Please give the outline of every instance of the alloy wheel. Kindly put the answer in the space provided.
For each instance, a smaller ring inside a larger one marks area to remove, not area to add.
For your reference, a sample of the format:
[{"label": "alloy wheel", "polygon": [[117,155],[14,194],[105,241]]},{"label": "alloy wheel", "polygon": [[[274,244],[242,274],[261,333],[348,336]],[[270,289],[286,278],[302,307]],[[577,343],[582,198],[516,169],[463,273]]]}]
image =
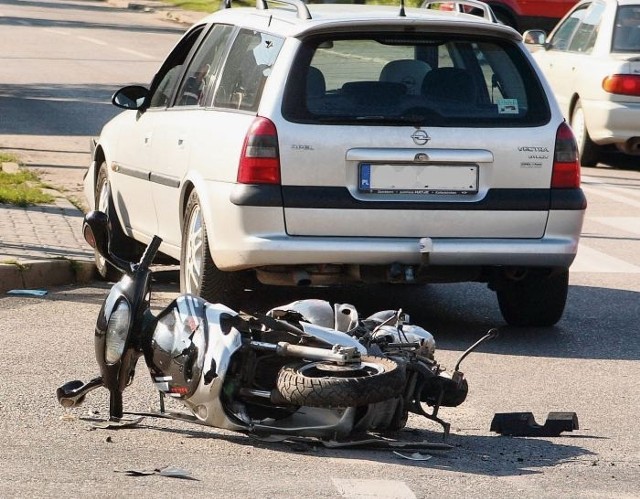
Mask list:
[{"label": "alloy wheel", "polygon": [[204,254],[204,234],[200,206],[196,205],[191,212],[188,222],[188,227],[184,268],[185,276],[185,292],[193,294],[199,294]]}]

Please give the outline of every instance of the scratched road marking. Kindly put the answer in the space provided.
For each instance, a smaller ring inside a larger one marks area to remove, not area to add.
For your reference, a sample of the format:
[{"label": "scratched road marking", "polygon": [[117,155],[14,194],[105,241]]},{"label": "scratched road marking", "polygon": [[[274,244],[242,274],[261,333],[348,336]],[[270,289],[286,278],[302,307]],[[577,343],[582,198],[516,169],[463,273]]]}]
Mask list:
[{"label": "scratched road marking", "polygon": [[69,34],[70,33],[61,30],[50,28],[43,28],[43,32],[44,31],[58,35],[64,36],[68,36]]},{"label": "scratched road marking", "polygon": [[633,191],[627,187],[622,185],[615,185],[605,182],[600,181],[592,177],[583,177],[582,182],[582,189],[587,193],[604,197],[612,201],[620,202],[633,207],[640,207],[640,201]]},{"label": "scratched road marking", "polygon": [[99,45],[103,45],[101,46],[107,45],[107,42],[100,40],[95,38],[82,36],[78,36],[77,38],[81,40],[85,41]]},{"label": "scratched road marking", "polygon": [[118,50],[129,54],[148,59],[154,59],[154,57],[150,55],[137,51],[121,47],[117,47]]},{"label": "scratched road marking", "polygon": [[590,220],[609,226],[622,231],[640,235],[640,216],[636,216],[634,217],[590,217]]},{"label": "scratched road marking", "polygon": [[404,482],[393,480],[370,480],[348,479],[341,479],[333,478],[332,481],[341,496],[350,499],[416,499],[416,495],[412,491]]},{"label": "scratched road marking", "polygon": [[597,250],[590,248],[581,241],[579,246],[577,255],[570,269],[572,273],[578,272],[587,273],[631,273],[635,274],[640,273],[640,266],[635,265]]}]

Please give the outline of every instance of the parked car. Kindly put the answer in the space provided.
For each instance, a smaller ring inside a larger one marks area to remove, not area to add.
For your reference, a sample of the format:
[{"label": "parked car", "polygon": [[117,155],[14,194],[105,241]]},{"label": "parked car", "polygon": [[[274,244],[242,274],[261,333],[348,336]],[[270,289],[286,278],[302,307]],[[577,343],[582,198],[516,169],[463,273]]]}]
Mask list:
[{"label": "parked car", "polygon": [[[276,3],[259,2],[257,8],[227,8],[210,15],[187,31],[160,68],[149,87],[129,86],[114,93],[113,103],[127,110],[107,123],[97,141],[85,183],[89,204],[109,213],[113,250],[130,253],[157,233],[163,240],[161,251],[180,262],[181,290],[229,304],[249,278],[268,285],[338,285],[348,283],[486,282],[496,292],[503,315],[510,324],[551,325],[561,318],[568,290],[568,270],[576,253],[586,202],[581,190],[575,139],[547,85],[517,32],[475,15],[388,6],[350,5],[307,5],[297,0],[280,0]],[[114,269],[98,257],[97,264],[103,276],[114,277]]]},{"label": "parked car", "polygon": [[486,3],[490,5],[499,21],[521,32],[534,28],[551,31],[557,23],[578,0],[486,0]]},{"label": "parked car", "polygon": [[543,33],[536,31],[524,33],[527,43],[541,45],[533,54],[551,84],[564,115],[568,118],[577,138],[581,161],[584,166],[595,166],[604,146],[615,145],[622,153],[640,155],[640,0],[584,0],[577,5],[561,22],[547,39]]}]

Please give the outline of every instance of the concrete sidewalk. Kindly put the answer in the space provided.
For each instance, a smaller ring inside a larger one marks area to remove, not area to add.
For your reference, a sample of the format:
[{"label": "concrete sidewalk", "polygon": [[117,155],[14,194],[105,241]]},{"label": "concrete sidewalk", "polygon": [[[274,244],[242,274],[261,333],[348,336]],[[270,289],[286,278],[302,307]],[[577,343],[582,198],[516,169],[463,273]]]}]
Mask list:
[{"label": "concrete sidewalk", "polygon": [[[56,198],[54,204],[33,206],[24,208],[0,203],[0,292],[3,296],[8,290],[30,290],[77,283],[86,283],[97,277],[93,257],[93,251],[82,237],[82,227],[83,213],[57,191],[49,191]],[[166,20],[183,24],[185,28],[205,16],[207,13],[184,11],[157,1],[128,2],[121,0],[106,0],[116,8],[124,8],[146,12]]]},{"label": "concrete sidewalk", "polygon": [[55,286],[76,283],[86,283],[96,277],[92,248],[82,238],[82,227],[83,213],[58,193],[54,204],[33,206],[24,208],[0,203],[0,293],[15,289],[40,289]]}]

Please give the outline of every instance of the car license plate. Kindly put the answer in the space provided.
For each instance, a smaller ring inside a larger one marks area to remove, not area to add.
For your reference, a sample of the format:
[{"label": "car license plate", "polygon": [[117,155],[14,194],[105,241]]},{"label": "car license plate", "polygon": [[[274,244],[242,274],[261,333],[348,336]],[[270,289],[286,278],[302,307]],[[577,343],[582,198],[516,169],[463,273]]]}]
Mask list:
[{"label": "car license plate", "polygon": [[405,164],[379,164],[361,163],[359,170],[359,191],[371,193],[414,194],[467,194],[478,193],[478,165],[427,165]]}]

